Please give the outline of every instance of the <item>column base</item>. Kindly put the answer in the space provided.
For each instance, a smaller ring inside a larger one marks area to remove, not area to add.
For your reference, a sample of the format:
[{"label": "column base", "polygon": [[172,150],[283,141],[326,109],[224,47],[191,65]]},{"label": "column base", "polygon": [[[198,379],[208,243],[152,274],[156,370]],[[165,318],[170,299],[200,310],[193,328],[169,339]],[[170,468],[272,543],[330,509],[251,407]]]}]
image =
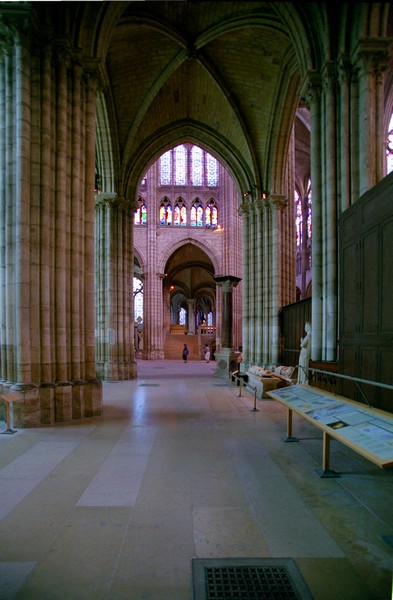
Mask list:
[{"label": "column base", "polygon": [[67,382],[48,382],[35,385],[26,385],[16,384],[12,386],[12,392],[17,398],[13,403],[12,409],[13,415],[13,423],[16,428],[28,428],[39,427],[43,425],[52,425],[58,422],[65,423],[90,417],[101,415],[103,406],[102,389],[102,383],[99,379],[85,381]]},{"label": "column base", "polygon": [[229,379],[230,372],[234,372],[238,369],[237,356],[235,352],[231,349],[227,348],[223,348],[218,352],[215,353],[215,357],[217,368],[213,375],[215,377],[224,378]]}]

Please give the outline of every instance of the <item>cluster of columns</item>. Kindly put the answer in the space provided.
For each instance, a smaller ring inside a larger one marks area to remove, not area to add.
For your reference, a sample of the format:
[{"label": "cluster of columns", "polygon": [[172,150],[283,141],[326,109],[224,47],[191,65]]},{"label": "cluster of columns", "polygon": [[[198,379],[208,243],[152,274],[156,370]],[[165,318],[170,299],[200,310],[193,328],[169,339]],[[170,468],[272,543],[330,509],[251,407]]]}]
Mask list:
[{"label": "cluster of columns", "polygon": [[[327,63],[320,73],[310,72],[303,99],[310,106],[311,124],[312,237],[312,360],[335,361],[338,357],[338,277],[337,266],[338,238],[337,223],[339,215],[384,176],[385,150],[383,114],[383,73],[389,61],[388,40],[365,39],[359,45],[353,56],[343,56],[335,63]],[[243,220],[243,359],[245,368],[252,364],[275,365],[280,357],[280,336],[279,317],[280,307],[295,300],[290,291],[294,290],[295,272],[288,264],[295,265],[295,260],[289,260],[287,249],[291,246],[290,235],[295,248],[293,187],[288,186],[287,197],[273,194],[261,199],[246,195],[240,208]],[[360,137],[365,141],[359,145]]]},{"label": "cluster of columns", "polygon": [[2,23],[1,38],[3,45],[0,55],[0,201],[1,205],[0,234],[0,383],[2,392],[11,391],[18,399],[14,404],[14,424],[27,427],[101,414],[102,404],[101,382],[96,379],[94,321],[94,188],[96,77],[87,65],[82,65],[67,47],[50,44],[32,46],[32,42],[15,21],[11,28]]},{"label": "cluster of columns", "polygon": [[312,349],[311,356],[312,360],[337,361],[338,327],[338,279],[337,264],[338,242],[337,222],[341,213],[360,198],[363,194],[381,180],[385,173],[386,149],[382,135],[384,130],[383,113],[383,73],[389,61],[389,40],[363,39],[352,56],[343,56],[335,63],[327,63],[322,73],[311,73],[306,86],[304,98],[310,106],[311,124],[312,233]]},{"label": "cluster of columns", "polygon": [[133,231],[134,203],[113,194],[99,194],[96,198],[95,245],[95,270],[96,360],[97,374],[99,378],[109,381],[126,380],[136,377],[136,365],[134,353],[133,279]]},{"label": "cluster of columns", "polygon": [[289,273],[284,267],[286,257],[284,247],[285,233],[293,220],[293,208],[288,206],[286,198],[280,195],[271,195],[267,198],[255,199],[247,195],[240,206],[243,222],[243,361],[245,370],[251,365],[268,365],[277,364],[280,352],[280,334],[279,311],[284,302],[289,288],[293,288],[295,276],[293,260],[293,272]]}]

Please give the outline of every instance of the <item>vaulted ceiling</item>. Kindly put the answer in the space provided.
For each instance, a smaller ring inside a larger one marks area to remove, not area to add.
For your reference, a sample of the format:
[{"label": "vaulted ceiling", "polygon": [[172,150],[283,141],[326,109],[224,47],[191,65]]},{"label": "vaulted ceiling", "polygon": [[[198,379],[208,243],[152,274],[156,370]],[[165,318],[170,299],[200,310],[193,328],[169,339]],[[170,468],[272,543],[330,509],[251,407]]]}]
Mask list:
[{"label": "vaulted ceiling", "polygon": [[[99,71],[101,91],[98,113],[98,136],[107,150],[101,157],[104,179],[111,190],[130,197],[148,167],[164,150],[182,141],[190,141],[204,147],[226,165],[237,181],[240,190],[255,190],[258,195],[264,192],[285,193],[287,156],[292,149],[291,135],[308,73],[322,69],[327,62],[353,50],[352,46],[359,35],[377,37],[387,27],[389,3],[343,3],[338,11],[330,2],[285,2],[172,0],[168,1],[94,2],[33,2],[34,9],[44,27],[40,26],[41,34],[58,36],[59,43],[69,38],[76,54],[81,55],[85,67]],[[302,183],[309,177],[308,124],[303,114],[297,123],[296,134],[302,137],[296,175]]]},{"label": "vaulted ceiling", "polygon": [[[39,3],[38,13],[51,14],[59,35],[67,28],[75,46],[79,48],[86,63],[99,70],[102,100],[99,104],[98,118],[100,122],[98,134],[110,148],[106,162],[112,162],[110,170],[103,157],[102,172],[110,171],[112,191],[131,197],[148,166],[165,150],[181,141],[190,141],[204,147],[226,165],[242,190],[285,192],[286,171],[285,167],[291,141],[290,136],[299,100],[302,78],[312,55],[317,60],[316,31],[305,31],[307,18],[295,3],[257,2],[206,2],[184,1],[83,2]],[[310,3],[313,11],[319,12],[318,3]]]}]

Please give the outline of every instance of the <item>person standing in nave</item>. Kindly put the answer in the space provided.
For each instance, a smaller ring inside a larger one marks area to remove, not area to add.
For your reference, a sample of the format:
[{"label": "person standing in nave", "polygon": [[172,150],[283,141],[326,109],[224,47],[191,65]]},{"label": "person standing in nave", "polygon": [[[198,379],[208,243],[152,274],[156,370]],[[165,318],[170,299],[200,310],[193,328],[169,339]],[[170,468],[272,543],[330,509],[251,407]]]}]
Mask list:
[{"label": "person standing in nave", "polygon": [[187,346],[185,343],[184,346],[182,356],[184,363],[187,363],[189,351]]},{"label": "person standing in nave", "polygon": [[204,358],[207,364],[208,363],[210,362],[210,349],[208,345],[209,344],[205,344],[204,351]]}]

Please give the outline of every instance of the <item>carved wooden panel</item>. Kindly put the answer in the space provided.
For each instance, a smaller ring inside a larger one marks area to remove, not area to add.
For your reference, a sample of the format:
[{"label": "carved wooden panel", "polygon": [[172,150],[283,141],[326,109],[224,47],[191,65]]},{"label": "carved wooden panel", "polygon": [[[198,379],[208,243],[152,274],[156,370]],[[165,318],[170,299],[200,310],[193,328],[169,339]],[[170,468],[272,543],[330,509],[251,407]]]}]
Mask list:
[{"label": "carved wooden panel", "polygon": [[[393,174],[386,177],[340,216],[339,223],[339,366],[339,372],[346,375],[393,386],[393,190]],[[352,382],[342,382],[340,394],[365,402],[365,397],[374,407],[393,412],[393,391],[366,384],[356,385]]]}]

